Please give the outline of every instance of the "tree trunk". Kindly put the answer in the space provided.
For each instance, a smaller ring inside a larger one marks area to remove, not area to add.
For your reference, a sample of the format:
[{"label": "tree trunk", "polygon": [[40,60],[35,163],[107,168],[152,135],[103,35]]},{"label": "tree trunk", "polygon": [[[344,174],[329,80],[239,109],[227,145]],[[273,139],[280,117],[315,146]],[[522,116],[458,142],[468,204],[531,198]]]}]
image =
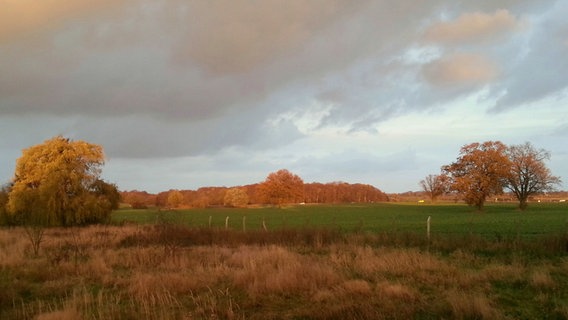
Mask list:
[{"label": "tree trunk", "polygon": [[521,198],[519,204],[519,209],[523,211],[528,207],[528,203],[527,198]]}]

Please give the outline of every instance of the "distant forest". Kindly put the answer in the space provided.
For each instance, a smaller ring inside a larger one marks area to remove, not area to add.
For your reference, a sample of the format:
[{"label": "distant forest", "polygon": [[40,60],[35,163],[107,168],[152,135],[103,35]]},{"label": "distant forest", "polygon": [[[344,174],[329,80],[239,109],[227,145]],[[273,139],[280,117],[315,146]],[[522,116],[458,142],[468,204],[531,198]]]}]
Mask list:
[{"label": "distant forest", "polygon": [[[160,207],[170,207],[168,199],[171,199],[171,194],[180,192],[183,197],[177,207],[185,207],[202,208],[212,206],[222,206],[226,205],[226,199],[227,191],[237,188],[246,191],[248,198],[248,205],[257,205],[268,204],[260,183],[236,187],[203,187],[196,190],[171,190],[154,194],[143,191],[125,191],[121,192],[121,196],[122,202],[132,206],[133,208]],[[315,204],[322,203],[360,203],[383,202],[390,200],[387,194],[373,186],[365,184],[351,184],[344,182],[333,182],[331,183],[305,183],[303,186],[303,195],[301,199],[297,199],[297,202],[311,203]]]}]

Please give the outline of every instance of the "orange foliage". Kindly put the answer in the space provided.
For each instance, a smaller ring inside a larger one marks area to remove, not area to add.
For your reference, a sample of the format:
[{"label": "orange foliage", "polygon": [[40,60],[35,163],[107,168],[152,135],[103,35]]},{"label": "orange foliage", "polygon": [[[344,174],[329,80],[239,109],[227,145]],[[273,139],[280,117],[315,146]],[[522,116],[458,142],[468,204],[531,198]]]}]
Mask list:
[{"label": "orange foliage", "polygon": [[296,203],[303,202],[303,191],[304,184],[301,178],[285,169],[281,169],[276,172],[270,173],[264,182],[261,184],[260,189],[266,203],[281,205],[285,203]]},{"label": "orange foliage", "polygon": [[[236,205],[226,201],[232,189],[237,189],[248,197],[248,204],[262,204],[266,203],[277,204],[306,202],[304,203],[364,203],[389,201],[389,197],[382,191],[370,185],[364,184],[350,184],[345,182],[319,183],[312,183],[304,184],[301,178],[291,173],[287,170],[281,170],[272,174],[266,179],[283,190],[283,198],[279,199],[275,194],[267,194],[268,186],[265,182],[232,188],[222,187],[204,187],[197,190],[179,190],[183,196],[182,205],[198,208],[213,206]],[[154,206],[163,207],[167,206],[167,199],[171,191],[162,192],[157,195],[139,191],[121,192],[123,201],[135,207],[135,204],[142,204],[146,206]]]},{"label": "orange foliage", "polygon": [[380,190],[370,185],[364,184],[349,184],[345,182],[334,182],[325,184],[319,183],[310,183],[304,185],[305,203],[350,203],[354,202],[358,203],[390,201],[389,200],[388,196]]},{"label": "orange foliage", "polygon": [[452,184],[451,188],[461,194],[467,204],[477,207],[480,211],[482,209],[486,198],[490,195],[502,194],[508,178],[510,174],[511,162],[506,154],[507,147],[501,141],[489,141],[482,143],[473,143],[462,147],[457,161],[442,168],[449,177]]}]

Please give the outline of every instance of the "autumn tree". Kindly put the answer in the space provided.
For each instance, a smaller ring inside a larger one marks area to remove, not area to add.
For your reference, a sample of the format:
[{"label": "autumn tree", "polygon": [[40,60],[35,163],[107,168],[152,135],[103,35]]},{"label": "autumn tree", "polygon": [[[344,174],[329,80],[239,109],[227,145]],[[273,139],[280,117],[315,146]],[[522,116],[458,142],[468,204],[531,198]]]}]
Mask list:
[{"label": "autumn tree", "polygon": [[178,208],[182,203],[184,199],[183,194],[178,190],[170,190],[167,197],[167,206],[170,208]]},{"label": "autumn tree", "polygon": [[215,206],[224,204],[224,199],[227,188],[225,187],[200,187],[196,192],[196,197],[198,201],[203,204]]},{"label": "autumn tree", "polygon": [[555,185],[560,184],[560,178],[552,175],[550,171],[543,162],[550,159],[550,152],[543,149],[536,150],[529,142],[519,145],[514,145],[507,148],[506,153],[511,163],[511,173],[508,178],[506,187],[513,193],[519,201],[519,207],[522,211],[528,207],[527,201],[530,196],[540,193],[553,190]]},{"label": "autumn tree", "polygon": [[120,193],[121,197],[121,201],[125,203],[130,204],[133,209],[147,209],[151,205],[155,205],[156,201],[157,195],[149,193],[145,191],[140,191],[135,190],[131,191],[123,191]]},{"label": "autumn tree", "polygon": [[0,225],[7,225],[11,224],[10,217],[7,210],[8,197],[11,187],[10,183],[0,188]]},{"label": "autumn tree", "polygon": [[92,186],[92,190],[93,194],[97,196],[99,201],[104,202],[108,202],[108,207],[109,205],[112,211],[118,209],[121,201],[121,196],[117,186],[114,184],[108,183],[103,180],[99,179],[94,182]]},{"label": "autumn tree", "polygon": [[420,181],[420,185],[422,188],[428,195],[431,201],[432,202],[436,202],[437,198],[442,195],[448,192],[449,189],[448,176],[444,174],[436,175],[430,174]]},{"label": "autumn tree", "polygon": [[463,198],[468,205],[475,206],[478,210],[482,210],[486,198],[490,195],[502,193],[510,174],[511,163],[506,154],[507,148],[501,141],[488,141],[483,143],[474,143],[463,146],[460,151],[460,155],[456,162],[441,168],[448,176],[451,183],[451,189],[457,191]]},{"label": "autumn tree", "polygon": [[249,200],[248,194],[244,188],[232,188],[228,190],[227,190],[225,194],[224,201],[225,206],[240,207],[244,207],[248,204]]},{"label": "autumn tree", "polygon": [[110,218],[111,211],[117,204],[117,192],[114,186],[110,185],[99,179],[101,167],[104,163],[104,154],[101,146],[83,141],[74,141],[58,136],[22,151],[22,155],[17,161],[14,179],[8,198],[7,206],[10,217],[19,224],[30,224],[48,226],[68,226],[104,222]]},{"label": "autumn tree", "polygon": [[304,184],[304,201],[311,203],[350,203],[355,202],[360,203],[373,202],[388,201],[389,199],[385,193],[373,186],[359,183],[351,184],[344,182],[319,183],[316,182]]},{"label": "autumn tree", "polygon": [[283,204],[288,203],[300,202],[303,197],[303,192],[304,182],[299,176],[292,173],[285,169],[281,169],[268,175],[266,179],[260,186],[264,199],[266,203],[274,204],[280,206]]}]

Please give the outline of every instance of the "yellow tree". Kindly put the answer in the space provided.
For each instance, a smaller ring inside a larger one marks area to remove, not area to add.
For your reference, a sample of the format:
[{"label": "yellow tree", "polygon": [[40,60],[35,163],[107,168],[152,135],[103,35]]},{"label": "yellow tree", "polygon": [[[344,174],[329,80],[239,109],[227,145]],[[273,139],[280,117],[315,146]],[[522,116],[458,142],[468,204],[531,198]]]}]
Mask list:
[{"label": "yellow tree", "polygon": [[226,206],[239,207],[244,207],[248,204],[249,200],[248,194],[244,188],[240,188],[236,187],[237,188],[232,188],[228,190],[225,194],[224,199],[224,203]]},{"label": "yellow tree", "polygon": [[506,154],[507,147],[499,141],[488,141],[483,143],[473,143],[462,147],[457,161],[449,165],[442,167],[442,169],[449,177],[451,184],[451,188],[459,193],[464,199],[467,204],[474,206],[481,211],[487,196],[502,193],[510,174],[511,163]]},{"label": "yellow tree", "polygon": [[176,208],[180,206],[184,199],[183,195],[180,191],[176,190],[172,190],[168,193],[167,202],[168,207],[172,208]]},{"label": "yellow tree", "polygon": [[304,189],[304,182],[299,176],[292,173],[285,169],[281,169],[268,175],[266,179],[260,186],[261,192],[266,202],[272,204],[281,205],[287,203],[299,202],[302,201]]},{"label": "yellow tree", "polygon": [[552,191],[555,185],[560,184],[560,178],[552,175],[550,171],[543,162],[550,159],[550,153],[544,149],[536,150],[528,141],[524,144],[510,146],[507,150],[507,154],[511,162],[511,174],[507,181],[507,188],[513,192],[519,201],[519,208],[522,210],[526,209],[528,205],[527,202],[529,197],[536,194],[547,191]]},{"label": "yellow tree", "polygon": [[58,136],[22,151],[22,155],[17,161],[13,184],[8,197],[7,209],[13,220],[21,224],[34,224],[48,226],[69,226],[103,222],[109,219],[112,208],[116,206],[118,193],[113,185],[105,184],[99,177],[101,171],[100,167],[104,164],[104,154],[101,146],[83,141],[73,141]]}]

